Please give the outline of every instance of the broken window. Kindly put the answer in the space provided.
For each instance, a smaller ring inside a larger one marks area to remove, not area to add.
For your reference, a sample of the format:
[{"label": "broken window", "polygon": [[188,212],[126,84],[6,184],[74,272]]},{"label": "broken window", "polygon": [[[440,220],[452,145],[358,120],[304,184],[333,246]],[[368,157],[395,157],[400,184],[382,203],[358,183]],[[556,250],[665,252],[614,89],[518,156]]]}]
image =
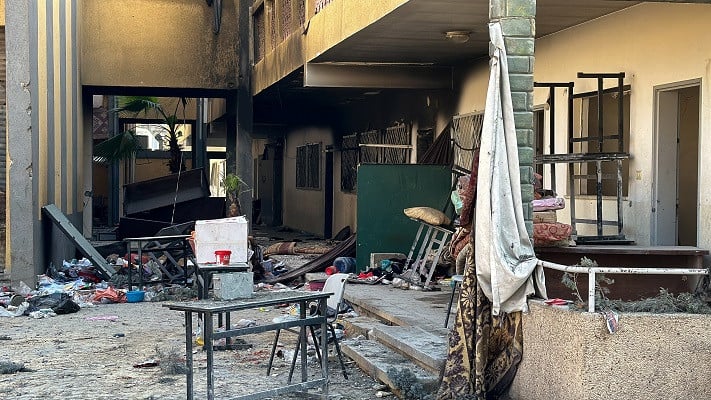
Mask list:
[{"label": "broken window", "polygon": [[320,189],[320,161],[321,143],[316,143],[314,144],[308,144],[297,147],[296,168],[296,187],[303,189]]}]

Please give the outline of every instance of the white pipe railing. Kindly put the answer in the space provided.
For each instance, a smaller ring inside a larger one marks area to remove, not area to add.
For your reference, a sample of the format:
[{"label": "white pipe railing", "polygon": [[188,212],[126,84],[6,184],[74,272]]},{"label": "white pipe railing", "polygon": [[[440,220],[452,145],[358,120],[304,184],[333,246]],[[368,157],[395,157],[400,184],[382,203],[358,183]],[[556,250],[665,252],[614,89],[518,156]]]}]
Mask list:
[{"label": "white pipe railing", "polygon": [[662,275],[709,275],[709,269],[666,268],[652,268],[630,267],[594,267],[570,266],[539,260],[537,264],[543,267],[571,273],[588,273],[588,312],[595,312],[595,275],[599,273],[612,274],[639,274]]}]

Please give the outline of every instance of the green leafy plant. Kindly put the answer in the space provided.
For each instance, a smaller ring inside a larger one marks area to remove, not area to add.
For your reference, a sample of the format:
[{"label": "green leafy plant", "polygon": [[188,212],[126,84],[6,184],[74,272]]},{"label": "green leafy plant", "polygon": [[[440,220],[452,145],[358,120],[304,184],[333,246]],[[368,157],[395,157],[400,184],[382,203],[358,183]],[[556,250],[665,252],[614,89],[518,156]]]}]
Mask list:
[{"label": "green leafy plant", "polygon": [[238,175],[230,173],[223,175],[222,183],[226,193],[234,193],[239,194],[240,187],[244,182]]},{"label": "green leafy plant", "polygon": [[[611,290],[606,286],[614,284],[614,280],[605,276],[604,274],[599,273],[595,275],[595,301],[596,307],[601,309],[608,308],[611,304],[611,303],[607,296],[608,296]],[[583,299],[578,286],[578,275],[580,274],[574,273],[564,272],[561,282],[566,287],[572,290],[572,295],[575,296],[575,303],[579,308],[583,308],[587,305],[587,301]],[[583,257],[578,265],[579,266],[590,268],[598,266],[597,262],[586,257]]]},{"label": "green leafy plant", "polygon": [[[168,166],[171,173],[176,173],[184,168],[179,140],[183,134],[177,114],[181,104],[184,112],[188,99],[182,98],[176,102],[175,108],[172,113],[167,112],[155,97],[145,96],[126,96],[119,98],[119,106],[110,112],[115,113],[128,113],[134,116],[143,115],[148,117],[150,112],[155,112],[161,121],[160,127],[164,131],[160,136],[169,149],[170,156]],[[141,147],[134,130],[129,130],[118,134],[96,145],[94,149],[94,158],[101,162],[109,162],[132,159]]]},{"label": "green leafy plant", "polygon": [[241,214],[241,208],[239,200],[240,189],[245,182],[237,175],[232,173],[228,173],[223,176],[222,183],[225,193],[228,216],[233,217],[237,216]]}]

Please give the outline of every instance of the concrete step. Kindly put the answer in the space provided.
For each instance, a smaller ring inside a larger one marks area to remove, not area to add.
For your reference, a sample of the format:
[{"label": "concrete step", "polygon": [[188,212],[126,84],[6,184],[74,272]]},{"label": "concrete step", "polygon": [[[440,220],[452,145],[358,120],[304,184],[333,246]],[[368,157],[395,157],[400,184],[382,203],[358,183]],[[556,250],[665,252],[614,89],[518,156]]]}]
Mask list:
[{"label": "concrete step", "polygon": [[421,367],[437,375],[443,370],[447,357],[447,338],[426,331],[421,328],[412,326],[390,326],[379,324],[381,325],[374,326],[368,338],[377,341],[413,361]]},{"label": "concrete step", "polygon": [[397,377],[392,375],[394,371],[397,374],[402,374],[405,370],[409,370],[416,378],[423,388],[426,393],[433,393],[437,388],[439,376],[429,371],[422,368],[409,359],[387,347],[373,340],[348,339],[341,342],[341,348],[345,355],[353,359],[361,369],[372,377],[389,386],[395,393],[399,395],[398,390]]}]

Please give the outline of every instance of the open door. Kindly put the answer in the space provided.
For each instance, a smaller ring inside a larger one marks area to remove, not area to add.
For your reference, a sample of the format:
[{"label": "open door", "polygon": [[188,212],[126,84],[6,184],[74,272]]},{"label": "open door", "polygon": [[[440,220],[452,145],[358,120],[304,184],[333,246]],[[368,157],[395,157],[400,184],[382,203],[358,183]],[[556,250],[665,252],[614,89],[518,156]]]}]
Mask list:
[{"label": "open door", "polygon": [[654,191],[652,245],[682,245],[697,246],[699,141],[700,101],[700,87],[698,81],[670,87],[656,89],[656,161]]}]

